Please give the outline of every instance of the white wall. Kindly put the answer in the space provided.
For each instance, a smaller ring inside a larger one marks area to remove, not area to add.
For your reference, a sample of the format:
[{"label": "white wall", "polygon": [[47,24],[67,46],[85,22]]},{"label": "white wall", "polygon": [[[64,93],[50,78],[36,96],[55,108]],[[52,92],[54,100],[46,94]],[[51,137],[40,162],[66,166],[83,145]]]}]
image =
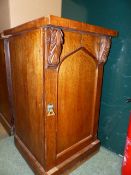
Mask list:
[{"label": "white wall", "polygon": [[2,30],[10,27],[10,17],[9,4],[9,0],[0,0],[0,31],[2,31]]},{"label": "white wall", "polygon": [[61,6],[62,0],[0,0],[0,31],[11,27],[14,27],[21,24],[26,22],[43,16],[52,15],[61,16]]},{"label": "white wall", "polygon": [[13,27],[22,23],[26,22],[30,20],[44,16],[46,16],[50,14],[58,16],[61,16],[61,0],[9,0],[10,12],[11,27]]}]

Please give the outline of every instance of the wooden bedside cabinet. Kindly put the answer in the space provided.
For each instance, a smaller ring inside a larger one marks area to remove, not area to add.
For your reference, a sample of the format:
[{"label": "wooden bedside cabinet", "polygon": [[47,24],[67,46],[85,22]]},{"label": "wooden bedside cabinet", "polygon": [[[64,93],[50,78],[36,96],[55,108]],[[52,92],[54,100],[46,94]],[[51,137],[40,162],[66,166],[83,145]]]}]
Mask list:
[{"label": "wooden bedside cabinet", "polygon": [[49,175],[60,174],[79,161],[89,156],[98,150],[100,145],[100,142],[97,137],[101,89],[103,73],[103,66],[107,58],[111,43],[111,37],[117,35],[117,31],[109,30],[104,28],[83,23],[71,20],[53,16],[49,16],[38,19],[8,30],[4,31],[4,34],[7,46],[10,50],[11,70],[13,86],[13,90],[15,114],[15,143],[17,147],[32,168],[36,174],[45,174]]}]

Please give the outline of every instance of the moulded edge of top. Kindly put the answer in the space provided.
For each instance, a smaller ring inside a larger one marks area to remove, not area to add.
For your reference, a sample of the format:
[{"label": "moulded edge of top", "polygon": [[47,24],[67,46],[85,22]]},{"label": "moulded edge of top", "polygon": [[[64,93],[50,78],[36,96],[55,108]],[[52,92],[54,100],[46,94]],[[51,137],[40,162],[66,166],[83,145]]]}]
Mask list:
[{"label": "moulded edge of top", "polygon": [[53,25],[51,26],[61,27],[74,30],[77,31],[93,33],[103,35],[113,36],[117,36],[118,34],[118,32],[114,30],[108,29],[103,27],[92,25],[86,23],[80,22],[73,20],[65,18],[58,17],[56,16],[50,15],[47,17],[42,17],[25,23],[10,29],[3,31],[3,34],[6,35],[12,35],[18,33],[20,33],[24,31],[33,29],[43,27],[47,25]]}]

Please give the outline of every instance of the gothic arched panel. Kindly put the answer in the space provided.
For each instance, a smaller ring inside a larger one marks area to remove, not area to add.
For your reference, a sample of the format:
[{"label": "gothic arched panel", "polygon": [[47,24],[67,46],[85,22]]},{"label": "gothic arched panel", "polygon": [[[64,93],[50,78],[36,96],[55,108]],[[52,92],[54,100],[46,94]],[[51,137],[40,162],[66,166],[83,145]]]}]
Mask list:
[{"label": "gothic arched panel", "polygon": [[90,138],[92,134],[93,124],[93,120],[94,116],[93,111],[93,107],[95,91],[95,87],[97,72],[97,65],[95,61],[92,57],[88,55],[86,51],[81,48],[81,49],[66,58],[61,64],[59,68],[58,81],[58,113],[57,136],[57,152],[58,154],[71,147],[77,143],[87,138]]}]

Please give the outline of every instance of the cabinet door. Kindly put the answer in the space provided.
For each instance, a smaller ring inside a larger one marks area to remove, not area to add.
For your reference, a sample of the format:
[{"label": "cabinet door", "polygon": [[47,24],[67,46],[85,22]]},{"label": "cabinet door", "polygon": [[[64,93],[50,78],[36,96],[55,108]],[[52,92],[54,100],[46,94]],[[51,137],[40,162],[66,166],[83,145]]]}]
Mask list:
[{"label": "cabinet door", "polygon": [[[64,42],[63,47],[59,47],[60,43],[60,33],[58,29],[57,37],[52,37],[53,38],[49,44],[47,42],[47,47],[46,51],[47,55],[47,64],[45,74],[45,88],[46,94],[45,94],[47,114],[46,115],[46,129],[47,157],[47,165],[48,169],[49,169],[57,164],[58,165],[65,160],[74,155],[75,157],[77,153],[83,149],[87,151],[92,150],[88,147],[94,147],[99,144],[99,140],[97,140],[97,133],[99,110],[100,97],[101,91],[101,87],[103,68],[103,64],[99,64],[97,58],[97,54],[99,51],[100,41],[100,37],[97,36],[78,33],[68,31],[64,31]],[[54,111],[54,115],[48,115],[48,105],[51,104]],[[62,48],[62,53],[59,59],[59,49]],[[50,36],[50,32],[48,30],[46,36]],[[54,45],[52,44],[54,38],[55,38]],[[54,33],[57,31],[54,29]]]},{"label": "cabinet door", "polygon": [[95,119],[94,113],[95,111],[95,103],[97,79],[97,67],[96,63],[91,56],[88,55],[84,49],[79,49],[79,50],[67,57],[61,64],[59,68],[58,77],[58,108],[57,131],[57,158],[68,155],[73,152],[77,151],[83,147],[89,144],[93,141],[93,131]]}]

